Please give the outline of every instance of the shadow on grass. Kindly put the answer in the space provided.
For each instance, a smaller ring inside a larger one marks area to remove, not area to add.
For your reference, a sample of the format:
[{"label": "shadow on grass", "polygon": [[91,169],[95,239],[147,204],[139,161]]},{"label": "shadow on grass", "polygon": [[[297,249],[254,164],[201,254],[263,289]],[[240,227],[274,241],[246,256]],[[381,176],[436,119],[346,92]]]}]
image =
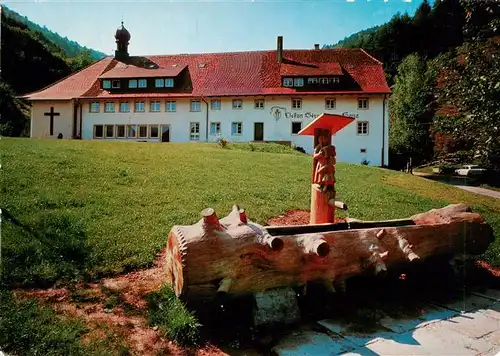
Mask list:
[{"label": "shadow on grass", "polygon": [[45,287],[58,282],[64,282],[80,280],[83,276],[90,252],[83,224],[75,217],[57,210],[43,213],[26,223],[19,220],[6,209],[2,209],[2,213],[5,222],[2,231],[4,236],[2,250],[1,282],[11,286],[34,287]]}]

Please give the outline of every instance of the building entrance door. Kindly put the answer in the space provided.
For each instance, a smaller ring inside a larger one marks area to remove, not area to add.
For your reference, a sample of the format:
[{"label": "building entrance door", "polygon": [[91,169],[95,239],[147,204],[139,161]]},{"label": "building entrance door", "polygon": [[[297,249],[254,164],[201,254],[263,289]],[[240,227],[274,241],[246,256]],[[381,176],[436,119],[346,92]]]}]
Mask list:
[{"label": "building entrance door", "polygon": [[162,135],[161,138],[161,142],[170,142],[170,125],[162,125],[161,127],[161,131]]},{"label": "building entrance door", "polygon": [[264,135],[264,123],[256,123],[258,122],[254,123],[254,141],[263,141]]}]

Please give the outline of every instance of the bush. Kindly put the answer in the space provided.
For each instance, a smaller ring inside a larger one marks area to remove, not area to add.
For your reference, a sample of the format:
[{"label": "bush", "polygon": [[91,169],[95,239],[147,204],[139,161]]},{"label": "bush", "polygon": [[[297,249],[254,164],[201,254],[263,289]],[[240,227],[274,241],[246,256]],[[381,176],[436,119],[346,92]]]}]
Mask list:
[{"label": "bush", "polygon": [[228,146],[229,142],[226,138],[222,137],[220,137],[217,142],[218,142],[219,146],[222,148],[226,148]]},{"label": "bush", "polygon": [[297,151],[305,154],[306,152],[304,148],[300,146],[296,146],[293,148]]},{"label": "bush", "polygon": [[253,142],[251,143],[233,143],[230,148],[238,150],[243,150],[255,152],[281,153],[290,154],[300,154],[297,150],[288,145],[281,144],[275,143],[264,143],[266,142],[260,143]]},{"label": "bush", "polygon": [[444,165],[440,165],[436,168],[438,168],[440,172],[440,174],[453,174],[457,166],[449,164],[442,164]]},{"label": "bush", "polygon": [[148,296],[149,308],[149,321],[150,325],[156,325],[167,338],[181,345],[192,346],[197,344],[200,338],[199,329],[200,325],[192,312],[188,311],[184,304],[177,298],[174,292],[169,285],[163,285],[159,291]]},{"label": "bush", "polygon": [[[46,286],[57,282],[74,281],[82,278],[90,251],[87,245],[86,236],[83,226],[75,217],[64,214],[57,210],[41,214],[27,224],[19,221],[7,211],[3,210],[2,212],[6,220],[4,227],[5,239],[2,253],[1,282],[11,285],[21,284],[25,286]],[[16,240],[11,240],[9,236],[15,236]]]}]

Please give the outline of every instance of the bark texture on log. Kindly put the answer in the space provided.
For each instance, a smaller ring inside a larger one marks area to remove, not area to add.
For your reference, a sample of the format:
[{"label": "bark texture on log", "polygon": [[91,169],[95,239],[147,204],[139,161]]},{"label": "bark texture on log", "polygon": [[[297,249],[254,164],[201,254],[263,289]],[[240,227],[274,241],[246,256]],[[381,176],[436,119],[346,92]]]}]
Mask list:
[{"label": "bark texture on log", "polygon": [[464,204],[456,204],[417,215],[405,220],[409,224],[393,226],[391,221],[353,223],[354,228],[346,230],[306,232],[323,227],[307,225],[290,227],[291,234],[286,233],[288,228],[282,227],[267,229],[249,220],[243,210],[235,206],[229,215],[219,220],[212,209],[205,209],[199,222],[190,226],[174,226],[169,236],[167,252],[167,276],[179,297],[207,300],[215,297],[217,293],[244,294],[280,287],[300,286],[310,281],[321,281],[330,287],[356,275],[383,273],[397,264],[414,262],[438,255],[475,255],[483,253],[494,239],[492,229],[481,217]]}]

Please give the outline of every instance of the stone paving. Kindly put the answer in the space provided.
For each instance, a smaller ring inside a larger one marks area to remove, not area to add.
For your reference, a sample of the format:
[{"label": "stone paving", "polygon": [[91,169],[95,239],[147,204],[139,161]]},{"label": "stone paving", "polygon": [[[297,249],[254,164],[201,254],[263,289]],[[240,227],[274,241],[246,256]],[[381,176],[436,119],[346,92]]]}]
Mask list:
[{"label": "stone paving", "polygon": [[380,321],[381,330],[374,333],[361,333],[351,332],[348,325],[343,325],[334,320],[322,320],[312,327],[303,328],[283,338],[273,349],[274,354],[281,356],[334,355],[366,356],[385,355],[451,355],[455,356],[470,355],[495,355],[500,352],[500,290],[487,290],[481,293],[474,292],[470,293],[463,292],[463,296],[456,301],[444,304],[434,303],[428,303],[420,318],[400,319],[385,318]]}]

